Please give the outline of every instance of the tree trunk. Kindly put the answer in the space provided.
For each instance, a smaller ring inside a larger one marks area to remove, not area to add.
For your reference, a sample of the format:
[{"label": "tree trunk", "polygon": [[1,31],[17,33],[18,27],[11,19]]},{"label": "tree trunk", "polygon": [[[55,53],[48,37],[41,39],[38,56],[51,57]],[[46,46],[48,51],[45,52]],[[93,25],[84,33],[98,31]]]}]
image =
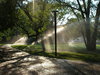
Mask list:
[{"label": "tree trunk", "polygon": [[100,13],[100,0],[99,3],[97,7],[96,15],[95,19],[94,30],[92,37],[91,44],[92,44],[91,48],[92,46],[92,50],[96,50],[96,44],[97,32],[99,23]]},{"label": "tree trunk", "polygon": [[38,42],[38,37],[39,35],[37,29],[36,32],[36,38],[35,36],[36,40],[35,38],[35,44],[39,43]]},{"label": "tree trunk", "polygon": [[86,34],[87,46],[86,45],[87,50],[91,50],[91,31],[90,27],[91,29],[90,22],[90,8],[91,0],[88,0],[87,5],[88,3],[87,8],[85,12],[86,18],[86,24],[85,25],[86,29],[85,27],[86,31]]},{"label": "tree trunk", "polygon": [[45,50],[44,40],[41,40],[42,48],[42,49],[45,54],[46,48]]},{"label": "tree trunk", "polygon": [[85,43],[86,47],[87,50],[91,50],[91,36],[90,23],[90,18],[88,17],[87,16],[86,21],[84,19],[85,25],[85,41],[86,39]]},{"label": "tree trunk", "polygon": [[45,48],[43,36],[41,34],[41,42],[43,53],[45,53],[46,49]]}]

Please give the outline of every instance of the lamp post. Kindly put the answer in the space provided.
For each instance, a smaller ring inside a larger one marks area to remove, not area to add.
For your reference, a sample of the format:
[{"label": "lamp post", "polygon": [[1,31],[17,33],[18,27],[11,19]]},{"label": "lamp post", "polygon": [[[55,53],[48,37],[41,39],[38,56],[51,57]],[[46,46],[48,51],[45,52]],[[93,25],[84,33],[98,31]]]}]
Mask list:
[{"label": "lamp post", "polygon": [[54,10],[56,11],[52,11],[54,14],[54,23],[55,27],[54,25],[55,29],[55,56],[57,56],[57,17],[56,19],[57,15],[57,12],[59,11]]}]

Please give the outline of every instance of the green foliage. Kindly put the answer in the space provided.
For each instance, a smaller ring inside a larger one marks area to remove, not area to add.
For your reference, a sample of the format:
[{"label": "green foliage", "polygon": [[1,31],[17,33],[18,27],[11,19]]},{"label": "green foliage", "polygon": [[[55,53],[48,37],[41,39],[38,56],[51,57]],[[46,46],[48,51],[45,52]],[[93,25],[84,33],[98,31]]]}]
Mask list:
[{"label": "green foliage", "polygon": [[12,28],[13,29],[9,28],[7,29],[2,32],[0,32],[0,41],[7,41],[11,39],[15,34],[16,36],[16,31]]},{"label": "green foliage", "polygon": [[47,26],[50,25],[51,25],[51,14],[50,14],[52,10],[52,8],[54,5],[50,3],[52,1],[45,0],[37,1],[37,3],[35,5],[35,11],[33,8],[33,3],[32,1],[24,0],[14,0],[16,1],[10,0],[11,1],[7,0],[0,0],[0,17],[1,15],[0,20],[0,31],[3,31],[1,32],[0,33],[0,40],[4,40],[4,39],[8,40],[12,37],[10,36],[14,36],[14,34],[16,35],[20,34],[18,35],[26,35],[26,36],[35,38],[36,37],[40,37],[41,34],[43,34],[43,32],[47,30]]},{"label": "green foliage", "polygon": [[3,33],[3,31],[16,25],[16,17],[17,19],[16,12],[16,0],[12,0],[8,1],[10,0],[6,0],[2,1],[2,0],[0,2],[0,31],[2,31]]},{"label": "green foliage", "polygon": [[25,35],[26,33],[26,35],[30,35],[34,34],[34,29],[33,31],[32,23],[27,16],[28,15],[24,15],[26,14],[20,9],[18,11],[19,14],[18,15],[17,30],[18,32]]},{"label": "green foliage", "polygon": [[47,25],[50,25],[50,14],[51,10],[50,12],[51,8],[51,5],[47,3],[44,1],[37,1],[37,3],[35,3],[35,9],[32,8],[34,7],[32,3],[33,2],[29,2],[26,4],[22,4],[24,3],[20,4],[19,8],[20,7],[18,10],[18,19],[17,28],[19,29],[17,29],[19,33],[26,35],[29,37],[37,37],[38,36],[39,37],[42,33],[43,35],[43,32],[47,29]]}]

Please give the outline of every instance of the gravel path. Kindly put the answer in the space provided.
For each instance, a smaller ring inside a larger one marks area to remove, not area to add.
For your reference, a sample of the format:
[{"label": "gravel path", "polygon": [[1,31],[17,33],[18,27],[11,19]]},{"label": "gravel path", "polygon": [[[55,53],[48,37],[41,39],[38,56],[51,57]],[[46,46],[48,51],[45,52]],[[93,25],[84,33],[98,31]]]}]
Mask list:
[{"label": "gravel path", "polygon": [[40,56],[29,55],[28,53],[24,52],[20,52],[14,51],[16,52],[12,51],[14,52],[10,55],[10,59],[8,59],[8,61],[1,63],[0,64],[0,75],[100,75],[100,64],[88,63],[80,61],[76,61],[61,59],[52,58]]}]

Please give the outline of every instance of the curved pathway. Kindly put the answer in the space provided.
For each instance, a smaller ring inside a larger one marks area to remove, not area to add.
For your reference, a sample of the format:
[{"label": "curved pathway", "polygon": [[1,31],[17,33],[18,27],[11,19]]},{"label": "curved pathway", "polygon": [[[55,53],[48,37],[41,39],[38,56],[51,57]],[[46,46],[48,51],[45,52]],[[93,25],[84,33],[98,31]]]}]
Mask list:
[{"label": "curved pathway", "polygon": [[20,52],[12,50],[13,51],[9,53],[13,53],[10,55],[10,59],[9,57],[6,62],[4,62],[0,63],[0,75],[100,75],[100,64],[88,63],[80,61],[75,61],[63,59],[49,58],[50,57],[37,56],[31,55],[25,52]]}]

